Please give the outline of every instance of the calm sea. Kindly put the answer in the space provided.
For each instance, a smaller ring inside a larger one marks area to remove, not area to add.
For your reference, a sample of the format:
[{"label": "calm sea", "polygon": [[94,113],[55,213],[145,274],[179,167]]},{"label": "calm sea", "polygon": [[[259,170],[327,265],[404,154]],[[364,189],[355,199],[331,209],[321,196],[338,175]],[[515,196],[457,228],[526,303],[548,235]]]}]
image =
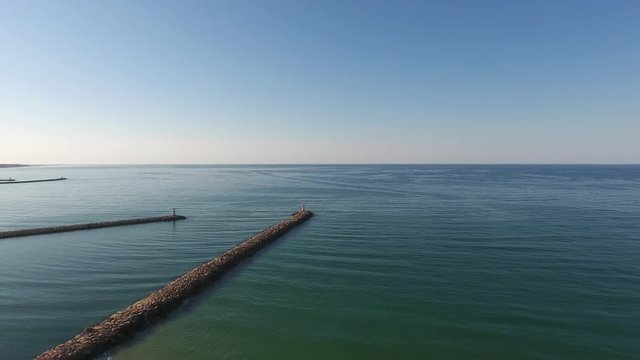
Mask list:
[{"label": "calm sea", "polygon": [[0,230],[168,214],[173,207],[190,219],[182,221],[0,240],[0,360],[28,359],[82,331],[190,269],[283,218],[304,203],[316,217],[238,267],[221,282],[189,302],[164,321],[108,355],[114,359],[494,359],[498,358],[563,359],[569,358],[640,359],[640,166],[400,166],[64,166],[0,169],[0,178],[25,179],[66,176],[64,182],[0,185]]}]

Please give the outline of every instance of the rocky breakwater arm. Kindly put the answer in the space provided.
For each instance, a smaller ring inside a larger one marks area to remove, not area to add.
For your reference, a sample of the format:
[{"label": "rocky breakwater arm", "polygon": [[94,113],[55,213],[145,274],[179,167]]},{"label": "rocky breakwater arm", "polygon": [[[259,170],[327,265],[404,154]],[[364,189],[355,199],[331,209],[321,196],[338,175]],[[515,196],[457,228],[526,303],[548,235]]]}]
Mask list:
[{"label": "rocky breakwater arm", "polygon": [[99,228],[132,225],[147,223],[171,221],[183,220],[187,218],[180,215],[170,215],[168,216],[150,217],[111,221],[90,223],[71,225],[65,225],[59,226],[24,229],[7,231],[0,232],[0,239],[6,238],[19,237],[65,232],[94,229]]},{"label": "rocky breakwater arm", "polygon": [[59,177],[61,178],[42,179],[34,180],[20,180],[10,179],[6,181],[0,181],[0,184],[15,184],[32,183],[47,182],[58,181],[67,180],[67,178],[63,177]]},{"label": "rocky breakwater arm", "polygon": [[37,360],[63,360],[90,359],[104,352],[109,348],[126,340],[138,331],[146,328],[156,320],[176,308],[185,300],[197,293],[217,279],[235,264],[254,253],[261,248],[275,240],[313,216],[312,212],[304,210],[293,214],[288,218],[275,225],[270,227],[228,250],[221,255],[201,265],[170,282],[165,286],[94,326],[86,329],[81,333],[68,341],[55,347],[36,357]]}]

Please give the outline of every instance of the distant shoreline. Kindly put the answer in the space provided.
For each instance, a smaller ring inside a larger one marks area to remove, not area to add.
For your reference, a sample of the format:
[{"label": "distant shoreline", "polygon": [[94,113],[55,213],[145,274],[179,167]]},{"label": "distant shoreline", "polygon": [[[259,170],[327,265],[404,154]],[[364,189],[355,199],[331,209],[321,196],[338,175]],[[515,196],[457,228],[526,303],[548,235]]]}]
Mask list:
[{"label": "distant shoreline", "polygon": [[258,166],[339,166],[437,166],[534,166],[547,166],[551,167],[558,166],[640,166],[640,162],[630,162],[628,163],[176,163],[106,163],[94,164],[88,163],[84,164],[28,164],[0,164],[0,168],[25,167],[71,166],[87,166],[91,167],[102,166],[167,166],[197,166],[201,167],[212,166],[228,166],[235,167]]}]

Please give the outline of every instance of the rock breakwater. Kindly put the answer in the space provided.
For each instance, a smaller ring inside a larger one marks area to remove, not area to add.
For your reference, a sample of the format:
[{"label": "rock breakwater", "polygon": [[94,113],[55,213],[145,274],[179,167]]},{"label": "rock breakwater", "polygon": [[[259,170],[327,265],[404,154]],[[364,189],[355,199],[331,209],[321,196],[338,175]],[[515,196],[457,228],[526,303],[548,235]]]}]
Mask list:
[{"label": "rock breakwater", "polygon": [[9,179],[5,181],[0,181],[0,184],[13,184],[32,183],[45,182],[60,181],[67,180],[67,178],[63,177],[59,177],[61,178],[44,179],[30,180],[21,180]]},{"label": "rock breakwater", "polygon": [[24,229],[0,232],[0,239],[7,238],[20,237],[56,233],[83,230],[87,230],[99,228],[119,226],[132,225],[147,223],[171,221],[183,220],[187,217],[178,215],[170,215],[168,216],[152,217],[100,222],[71,225],[56,226],[52,227],[47,227]]},{"label": "rock breakwater", "polygon": [[158,290],[121,311],[117,312],[102,322],[85,330],[70,340],[53,348],[38,356],[35,360],[69,360],[90,359],[102,353],[111,347],[124,341],[132,336],[138,331],[146,328],[156,320],[176,308],[185,300],[197,293],[217,279],[233,266],[275,240],[313,216],[312,212],[304,210],[295,213],[279,223],[270,227],[228,250],[221,255],[201,265],[177,278]]}]

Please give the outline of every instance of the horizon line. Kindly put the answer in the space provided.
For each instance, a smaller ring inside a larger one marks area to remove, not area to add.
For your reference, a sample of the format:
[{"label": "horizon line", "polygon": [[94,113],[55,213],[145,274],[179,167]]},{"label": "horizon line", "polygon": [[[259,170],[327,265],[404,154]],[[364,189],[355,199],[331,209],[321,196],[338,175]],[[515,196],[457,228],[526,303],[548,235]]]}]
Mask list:
[{"label": "horizon line", "polygon": [[537,165],[550,166],[575,165],[610,166],[619,166],[640,165],[640,162],[603,163],[575,162],[559,163],[527,162],[518,163],[514,162],[494,163],[489,162],[483,163],[468,163],[464,162],[456,163],[435,162],[431,163],[413,163],[409,162],[405,163],[401,162],[395,163],[332,163],[329,162],[325,163],[62,163],[40,164],[0,164],[0,166],[9,165],[8,167],[24,167],[47,166],[280,166],[284,165],[295,166],[395,166],[408,166],[406,165],[421,166],[435,165],[444,166],[453,165],[457,166],[490,165],[496,166],[497,165],[503,166],[516,165],[529,165],[533,166]]}]

